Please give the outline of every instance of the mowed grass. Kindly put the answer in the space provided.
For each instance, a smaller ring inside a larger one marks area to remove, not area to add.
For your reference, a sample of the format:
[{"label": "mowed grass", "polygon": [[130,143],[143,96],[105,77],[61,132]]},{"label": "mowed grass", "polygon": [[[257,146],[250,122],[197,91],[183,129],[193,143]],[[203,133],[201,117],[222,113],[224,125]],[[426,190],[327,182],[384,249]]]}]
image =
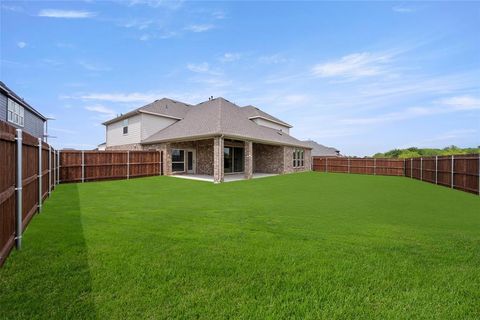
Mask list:
[{"label": "mowed grass", "polygon": [[13,251],[0,273],[0,317],[4,319],[70,319],[74,318],[123,319],[127,318],[150,319],[286,319],[480,319],[480,197],[462,192],[406,178],[356,175],[304,173],[217,185],[168,177],[157,177],[120,181],[60,185],[26,230],[23,251]]}]

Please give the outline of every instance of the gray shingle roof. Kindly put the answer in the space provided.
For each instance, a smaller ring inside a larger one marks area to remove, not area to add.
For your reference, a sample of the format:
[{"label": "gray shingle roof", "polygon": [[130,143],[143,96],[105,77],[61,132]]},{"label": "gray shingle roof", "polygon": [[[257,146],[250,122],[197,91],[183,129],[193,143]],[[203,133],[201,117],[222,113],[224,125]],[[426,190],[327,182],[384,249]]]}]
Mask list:
[{"label": "gray shingle roof", "polygon": [[184,117],[188,110],[191,105],[171,99],[167,98],[163,98],[153,102],[110,120],[103,123],[105,125],[107,125],[132,116],[132,115],[137,114],[143,112],[166,116],[181,119]]},{"label": "gray shingle roof", "polygon": [[217,98],[212,100],[206,101],[194,106],[190,106],[183,119],[143,140],[142,143],[151,143],[207,137],[223,135],[229,138],[249,139],[253,141],[284,145],[300,146],[309,148],[309,145],[289,135],[274,129],[258,125],[249,119],[249,114],[247,109],[238,106],[223,98]]},{"label": "gray shingle roof", "polygon": [[308,140],[303,142],[307,144],[312,148],[312,156],[340,156],[340,151],[335,148],[322,145],[312,140]]},{"label": "gray shingle roof", "polygon": [[247,118],[264,118],[284,125],[291,128],[292,126],[289,124],[265,112],[254,106],[250,105],[242,107],[241,106],[241,110],[249,117]]}]

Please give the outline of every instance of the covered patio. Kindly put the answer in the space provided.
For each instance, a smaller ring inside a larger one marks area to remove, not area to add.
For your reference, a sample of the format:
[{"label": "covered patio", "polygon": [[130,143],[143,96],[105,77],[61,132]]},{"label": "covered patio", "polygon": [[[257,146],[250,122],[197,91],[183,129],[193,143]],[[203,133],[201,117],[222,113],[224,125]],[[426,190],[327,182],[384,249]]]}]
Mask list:
[{"label": "covered patio", "polygon": [[[193,174],[175,174],[171,176],[173,177],[183,179],[202,181],[209,182],[215,182],[214,177],[213,175]],[[245,175],[243,174],[230,174],[225,176],[223,182],[231,182],[245,180]],[[253,179],[269,177],[278,175],[279,174],[258,173],[254,173],[251,178]]]}]

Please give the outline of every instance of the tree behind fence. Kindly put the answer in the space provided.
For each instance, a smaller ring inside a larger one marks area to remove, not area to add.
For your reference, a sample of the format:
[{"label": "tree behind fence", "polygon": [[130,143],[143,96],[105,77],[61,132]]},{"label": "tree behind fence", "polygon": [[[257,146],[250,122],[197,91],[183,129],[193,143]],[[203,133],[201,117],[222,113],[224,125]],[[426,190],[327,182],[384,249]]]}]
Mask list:
[{"label": "tree behind fence", "polygon": [[480,172],[479,173],[480,161],[480,154],[473,155],[464,155],[401,159],[356,158],[332,157],[313,157],[312,165],[314,171],[340,173],[353,173],[379,175],[400,176],[410,177],[416,179],[449,187],[472,193],[479,194]]}]

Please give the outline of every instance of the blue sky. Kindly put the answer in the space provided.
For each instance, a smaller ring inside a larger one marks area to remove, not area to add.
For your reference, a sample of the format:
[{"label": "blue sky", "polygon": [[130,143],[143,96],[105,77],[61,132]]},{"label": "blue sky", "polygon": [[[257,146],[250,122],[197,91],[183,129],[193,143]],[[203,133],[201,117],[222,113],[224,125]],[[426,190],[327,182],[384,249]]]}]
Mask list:
[{"label": "blue sky", "polygon": [[45,115],[56,118],[50,125],[50,134],[57,136],[52,142],[56,147],[91,148],[104,141],[103,121],[162,97],[168,97],[191,103],[198,103],[212,96],[221,96],[240,105],[253,104],[293,125],[292,134],[301,139],[313,139],[323,144],[337,147],[346,155],[368,155],[398,147],[442,147],[453,144],[466,147],[480,144],[480,2],[169,2],[154,0],[108,1],[1,2],[1,79]]}]

